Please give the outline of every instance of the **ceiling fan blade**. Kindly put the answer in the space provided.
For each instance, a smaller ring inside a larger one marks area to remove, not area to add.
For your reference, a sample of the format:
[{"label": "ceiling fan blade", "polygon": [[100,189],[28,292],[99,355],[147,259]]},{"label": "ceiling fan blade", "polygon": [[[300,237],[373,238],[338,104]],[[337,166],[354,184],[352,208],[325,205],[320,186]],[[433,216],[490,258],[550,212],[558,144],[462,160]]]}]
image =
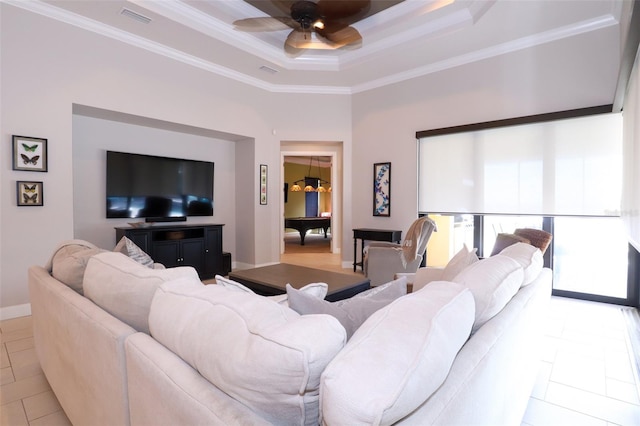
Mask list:
[{"label": "ceiling fan blade", "polygon": [[367,13],[371,5],[371,0],[318,0],[317,4],[320,15],[324,17],[327,21],[342,20],[349,23],[355,22]]},{"label": "ceiling fan blade", "polygon": [[362,44],[362,36],[355,28],[350,26],[345,27],[340,29],[334,30],[331,28],[326,28],[322,30],[318,29],[316,31],[318,34],[327,40],[337,48],[358,43]]},{"label": "ceiling fan blade", "polygon": [[289,17],[258,17],[256,18],[249,18],[237,20],[232,23],[236,29],[247,32],[270,31],[280,31],[295,28],[298,24]]},{"label": "ceiling fan blade", "polygon": [[288,42],[288,40],[286,40],[284,44],[284,50],[286,54],[290,57],[297,57],[301,55],[305,50],[305,49],[295,47]]}]

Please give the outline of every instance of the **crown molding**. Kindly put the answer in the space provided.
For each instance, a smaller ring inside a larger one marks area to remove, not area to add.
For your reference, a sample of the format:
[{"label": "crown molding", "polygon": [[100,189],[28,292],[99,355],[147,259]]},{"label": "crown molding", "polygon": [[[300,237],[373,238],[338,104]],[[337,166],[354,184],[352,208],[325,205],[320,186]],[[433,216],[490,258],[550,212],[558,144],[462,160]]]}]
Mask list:
[{"label": "crown molding", "polygon": [[496,45],[467,54],[461,55],[398,74],[357,85],[352,88],[352,93],[358,93],[397,83],[448,69],[499,56],[566,38],[617,25],[618,21],[611,15],[607,14],[593,19],[583,21],[573,25],[563,27]]}]

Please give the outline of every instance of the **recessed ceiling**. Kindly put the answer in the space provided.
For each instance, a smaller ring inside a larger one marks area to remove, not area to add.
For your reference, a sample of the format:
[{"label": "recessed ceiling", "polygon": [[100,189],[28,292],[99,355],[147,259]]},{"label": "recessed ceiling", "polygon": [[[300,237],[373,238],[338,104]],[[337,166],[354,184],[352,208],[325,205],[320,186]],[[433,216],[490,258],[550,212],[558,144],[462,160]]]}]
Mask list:
[{"label": "recessed ceiling", "polygon": [[632,7],[632,2],[612,0],[568,1],[533,0],[527,1],[495,0],[373,0],[373,9],[367,17],[353,24],[363,37],[362,45],[359,49],[309,50],[296,57],[288,56],[282,47],[289,31],[247,32],[235,30],[233,22],[239,19],[269,16],[271,4],[268,0],[175,0],[171,1],[141,0],[78,1],[74,0],[19,1],[4,0],[10,4],[39,13],[191,64],[270,91],[300,93],[355,93],[519,50],[563,41],[575,44],[575,49],[592,49],[581,35],[594,34],[607,39],[600,45],[618,48],[626,32],[624,17]]}]

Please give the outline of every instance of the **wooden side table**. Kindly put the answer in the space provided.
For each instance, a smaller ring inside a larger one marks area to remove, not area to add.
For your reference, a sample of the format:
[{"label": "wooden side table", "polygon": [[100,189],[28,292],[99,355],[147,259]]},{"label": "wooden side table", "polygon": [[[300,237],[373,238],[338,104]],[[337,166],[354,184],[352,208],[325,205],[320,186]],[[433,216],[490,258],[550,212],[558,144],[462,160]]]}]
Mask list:
[{"label": "wooden side table", "polygon": [[[365,241],[379,241],[400,243],[402,238],[402,231],[398,230],[389,230],[366,228],[353,229],[354,246],[353,263],[353,271],[356,272],[356,267],[359,266],[363,269],[363,262]],[[361,254],[360,261],[357,261],[357,240],[361,239]]]}]

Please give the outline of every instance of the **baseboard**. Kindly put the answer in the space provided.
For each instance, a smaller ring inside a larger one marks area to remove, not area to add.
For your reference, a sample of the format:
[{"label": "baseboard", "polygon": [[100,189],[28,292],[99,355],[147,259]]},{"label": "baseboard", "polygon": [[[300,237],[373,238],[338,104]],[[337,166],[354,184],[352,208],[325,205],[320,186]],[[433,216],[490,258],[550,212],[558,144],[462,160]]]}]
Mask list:
[{"label": "baseboard", "polygon": [[6,307],[0,307],[0,320],[11,319],[31,315],[31,307],[30,303],[26,303],[28,304],[10,306]]},{"label": "baseboard", "polygon": [[[341,263],[341,267],[345,269],[352,268],[353,268],[353,261],[342,261]],[[360,267],[357,267],[357,270],[360,270]]]}]

